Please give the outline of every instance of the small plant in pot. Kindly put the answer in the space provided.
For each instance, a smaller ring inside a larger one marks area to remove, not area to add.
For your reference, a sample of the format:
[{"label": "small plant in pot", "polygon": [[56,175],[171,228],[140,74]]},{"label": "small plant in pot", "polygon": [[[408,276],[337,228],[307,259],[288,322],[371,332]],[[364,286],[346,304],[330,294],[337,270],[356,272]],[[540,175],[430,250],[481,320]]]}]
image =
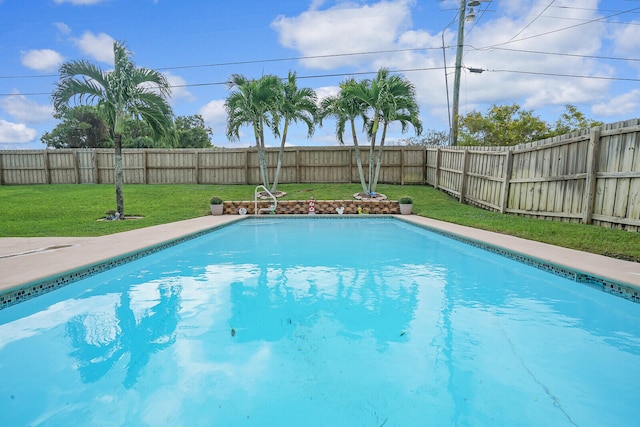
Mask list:
[{"label": "small plant in pot", "polygon": [[210,201],[210,205],[211,213],[213,215],[222,215],[224,206],[223,205],[223,200],[219,197],[215,196],[217,197],[213,197]]},{"label": "small plant in pot", "polygon": [[412,213],[412,205],[413,201],[410,197],[406,196],[402,197],[399,201],[400,213],[404,215],[407,215]]}]

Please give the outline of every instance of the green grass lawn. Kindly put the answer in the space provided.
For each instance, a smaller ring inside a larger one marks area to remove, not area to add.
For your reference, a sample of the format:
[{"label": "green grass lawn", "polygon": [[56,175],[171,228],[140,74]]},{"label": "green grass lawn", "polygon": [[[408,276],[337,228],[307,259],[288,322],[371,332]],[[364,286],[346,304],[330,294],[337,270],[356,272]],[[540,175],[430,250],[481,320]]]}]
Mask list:
[{"label": "green grass lawn", "polygon": [[[0,186],[0,237],[79,236],[97,236],[208,215],[210,197],[219,196],[225,200],[253,200],[254,185],[125,185],[123,189],[126,214],[142,216],[140,220],[114,221],[98,221],[109,210],[115,209],[115,190],[113,184],[97,185],[75,185]],[[379,185],[376,190],[387,195],[389,199],[396,200],[405,195],[414,199],[414,213],[427,217],[595,253],[640,262],[640,235],[636,233],[566,222],[539,220],[492,212],[462,204],[445,194],[430,187],[421,186]],[[316,200],[349,199],[360,190],[359,184],[283,184],[277,188],[288,193],[280,200],[308,200],[312,194]]]}]

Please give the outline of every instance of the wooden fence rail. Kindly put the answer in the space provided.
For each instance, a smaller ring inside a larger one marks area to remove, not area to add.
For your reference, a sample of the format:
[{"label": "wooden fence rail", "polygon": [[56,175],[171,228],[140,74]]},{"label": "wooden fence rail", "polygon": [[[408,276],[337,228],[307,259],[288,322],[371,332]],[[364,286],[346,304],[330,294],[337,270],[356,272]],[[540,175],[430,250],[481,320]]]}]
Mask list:
[{"label": "wooden fence rail", "polygon": [[[257,149],[124,149],[123,154],[123,183],[136,184],[258,184],[260,180]],[[0,151],[0,185],[114,183],[114,153],[112,149],[60,149],[56,150],[14,150]],[[354,147],[299,147],[285,148],[279,183],[311,183],[315,182],[342,183],[360,182],[358,173]],[[385,147],[379,182],[399,184],[425,184],[426,151],[424,147],[402,147]],[[269,177],[273,180],[277,162],[278,149],[266,149]],[[362,150],[363,166],[368,167],[368,150]]]}]

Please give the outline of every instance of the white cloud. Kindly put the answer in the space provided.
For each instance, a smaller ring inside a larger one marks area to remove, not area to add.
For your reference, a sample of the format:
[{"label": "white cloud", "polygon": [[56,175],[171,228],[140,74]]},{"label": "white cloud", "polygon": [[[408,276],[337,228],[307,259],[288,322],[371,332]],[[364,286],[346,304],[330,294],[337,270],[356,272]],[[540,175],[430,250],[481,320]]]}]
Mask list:
[{"label": "white cloud", "polygon": [[53,24],[57,29],[59,32],[66,35],[71,33],[71,29],[69,26],[62,22],[54,22],[54,24]]},{"label": "white cloud", "polygon": [[[472,74],[464,69],[460,87],[460,113],[465,114],[476,109],[483,111],[491,104],[517,104],[545,115],[557,106],[568,104],[577,105],[587,109],[606,98],[611,86],[611,81],[561,76],[588,76],[611,77],[618,75],[617,64],[586,57],[550,54],[554,52],[590,56],[601,55],[604,37],[615,37],[626,50],[640,53],[640,45],[634,43],[640,36],[637,26],[630,25],[615,33],[607,33],[608,26],[599,22],[592,22],[587,26],[573,26],[577,22],[587,22],[600,18],[597,0],[565,0],[563,7],[538,16],[549,4],[548,0],[515,0],[500,3],[499,13],[479,14],[475,22],[466,24],[463,66],[485,69],[483,74]],[[355,55],[332,58],[322,58],[302,61],[305,66],[325,70],[337,69],[374,71],[382,67],[394,70],[416,70],[404,72],[405,77],[414,83],[425,127],[447,127],[448,113],[442,50],[432,48],[442,45],[441,32],[432,33],[412,26],[412,11],[417,2],[405,0],[381,0],[377,2],[345,2],[320,10],[324,2],[314,0],[307,11],[292,17],[279,16],[271,24],[283,46],[297,50],[301,56],[325,55],[371,51],[402,50],[375,55]],[[453,77],[457,29],[456,23],[445,30],[445,37],[449,95],[452,103]],[[440,1],[440,9],[457,8],[459,0]],[[602,106],[592,112],[606,111]],[[626,107],[627,115],[634,111]]]},{"label": "white cloud", "polygon": [[95,34],[89,31],[87,31],[79,38],[73,40],[83,53],[90,56],[99,61],[105,63],[110,64],[114,63],[113,45],[114,39],[107,34],[103,33]]},{"label": "white cloud", "polygon": [[[278,16],[270,25],[278,33],[280,43],[285,47],[299,51],[302,56],[312,56],[329,55],[347,52],[364,52],[388,49],[393,47],[399,35],[411,25],[411,13],[410,6],[415,2],[407,0],[398,0],[394,1],[383,1],[370,5],[359,5],[352,3],[342,3],[325,10],[311,9],[295,17]],[[303,64],[310,68],[329,69],[346,65],[357,66],[367,60],[366,56],[356,55],[302,60]],[[312,7],[320,5],[313,2]]]},{"label": "white cloud", "polygon": [[640,89],[636,89],[630,91],[627,93],[612,98],[605,102],[595,104],[592,108],[593,113],[600,116],[606,117],[621,116],[636,117],[639,109],[640,111]]},{"label": "white cloud", "polygon": [[53,108],[49,105],[41,105],[27,98],[14,90],[14,95],[1,98],[0,101],[0,108],[1,108],[15,119],[21,122],[32,123],[39,123],[48,121],[53,119]]},{"label": "white cloud", "polygon": [[[640,55],[640,47],[638,41],[640,38],[640,22],[634,21],[627,25],[616,27],[616,31],[613,34],[613,43],[614,51],[619,55],[626,58],[638,58]],[[637,62],[629,64],[637,70],[640,70],[640,67]]]},{"label": "white cloud", "polygon": [[224,106],[225,100],[213,100],[201,107],[198,113],[202,116],[207,126],[211,127],[214,133],[219,134],[224,134],[226,125],[227,115]]},{"label": "white cloud", "polygon": [[189,92],[186,86],[186,81],[182,77],[174,75],[168,72],[163,73],[172,87],[172,92],[171,101],[180,100],[193,101],[195,98],[193,94]]},{"label": "white cloud", "polygon": [[30,50],[25,52],[21,52],[21,61],[23,65],[34,70],[49,71],[55,70],[61,65],[64,60],[63,56],[59,53],[50,49],[42,49],[38,50]]},{"label": "white cloud", "polygon": [[326,0],[312,0],[310,5],[309,8],[310,10],[314,10],[318,9],[324,4]]},{"label": "white cloud", "polygon": [[29,128],[25,125],[20,123],[13,123],[0,119],[0,143],[4,144],[21,143],[27,143],[35,139],[38,133],[33,129]]},{"label": "white cloud", "polygon": [[315,89],[316,94],[319,101],[330,96],[334,96],[338,94],[340,92],[340,88],[337,86],[326,86],[324,87],[320,87]]}]

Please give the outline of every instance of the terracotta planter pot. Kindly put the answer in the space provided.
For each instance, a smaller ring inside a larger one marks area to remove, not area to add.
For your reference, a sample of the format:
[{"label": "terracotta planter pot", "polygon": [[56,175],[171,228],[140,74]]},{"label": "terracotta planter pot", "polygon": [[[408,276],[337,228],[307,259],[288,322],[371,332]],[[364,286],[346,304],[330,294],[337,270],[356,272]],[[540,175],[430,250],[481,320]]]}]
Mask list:
[{"label": "terracotta planter pot", "polygon": [[211,204],[210,206],[212,215],[222,215],[224,206],[223,204]]},{"label": "terracotta planter pot", "polygon": [[403,215],[408,215],[412,213],[412,204],[399,204],[400,209],[400,213]]}]

